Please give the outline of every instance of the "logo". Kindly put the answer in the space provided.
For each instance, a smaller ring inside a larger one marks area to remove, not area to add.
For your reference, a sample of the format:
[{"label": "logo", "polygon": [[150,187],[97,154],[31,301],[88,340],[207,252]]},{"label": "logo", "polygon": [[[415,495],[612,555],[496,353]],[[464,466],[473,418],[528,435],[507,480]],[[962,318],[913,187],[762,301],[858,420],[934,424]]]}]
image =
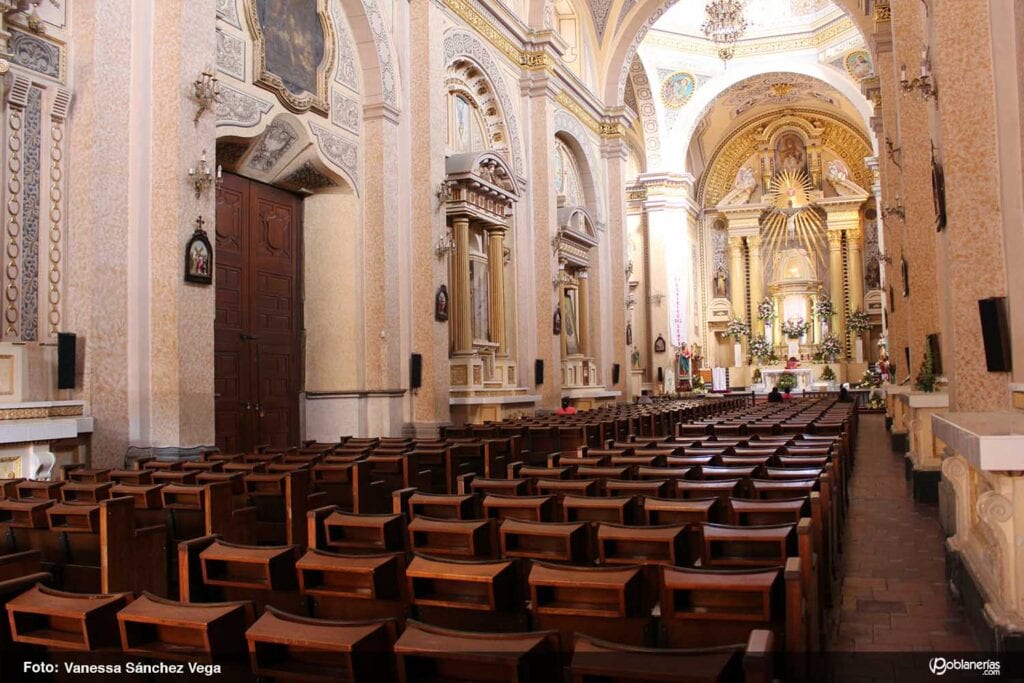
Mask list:
[{"label": "logo", "polygon": [[934,657],[929,662],[929,670],[933,675],[941,676],[950,671],[973,672],[983,676],[1001,676],[1001,666],[999,661],[986,660],[948,659],[941,657]]}]

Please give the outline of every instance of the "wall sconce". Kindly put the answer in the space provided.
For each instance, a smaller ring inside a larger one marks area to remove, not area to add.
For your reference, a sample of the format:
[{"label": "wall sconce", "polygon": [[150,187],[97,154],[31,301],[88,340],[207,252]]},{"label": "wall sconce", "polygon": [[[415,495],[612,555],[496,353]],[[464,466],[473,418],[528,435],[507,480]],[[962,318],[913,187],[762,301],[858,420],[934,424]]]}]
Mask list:
[{"label": "wall sconce", "polygon": [[218,165],[216,172],[216,178],[214,178],[214,173],[207,163],[206,150],[204,149],[200,160],[197,166],[188,168],[188,175],[194,186],[197,200],[215,181],[218,182],[222,179],[222,168]]},{"label": "wall sconce", "polygon": [[449,228],[439,240],[435,248],[435,253],[438,258],[443,258],[456,250],[456,245],[451,231]]},{"label": "wall sconce", "polygon": [[898,193],[896,196],[896,206],[887,206],[883,208],[882,212],[884,216],[896,216],[900,222],[905,222],[905,208],[902,203],[901,197]]},{"label": "wall sconce", "polygon": [[213,73],[204,71],[198,79],[193,82],[193,97],[199,105],[193,122],[197,124],[202,115],[214,104],[219,102],[220,92],[218,80]]},{"label": "wall sconce", "polygon": [[454,187],[454,183],[450,181],[446,180],[439,184],[435,194],[438,200],[438,208],[440,208],[444,203],[453,199],[454,193],[453,191]]},{"label": "wall sconce", "polygon": [[636,298],[631,294],[626,297],[626,307],[629,312],[635,310],[636,304]]},{"label": "wall sconce", "polygon": [[900,86],[904,93],[917,92],[922,99],[926,101],[937,97],[937,88],[932,78],[930,71],[930,62],[928,58],[928,49],[926,45],[922,50],[920,69],[920,76],[909,81],[906,64],[901,65],[901,75]]},{"label": "wall sconce", "polygon": [[662,302],[665,297],[665,295],[659,292],[651,294],[649,298],[650,302],[657,306],[660,306]]},{"label": "wall sconce", "polygon": [[631,258],[627,262],[625,270],[625,276],[628,281],[634,270],[634,264]]}]

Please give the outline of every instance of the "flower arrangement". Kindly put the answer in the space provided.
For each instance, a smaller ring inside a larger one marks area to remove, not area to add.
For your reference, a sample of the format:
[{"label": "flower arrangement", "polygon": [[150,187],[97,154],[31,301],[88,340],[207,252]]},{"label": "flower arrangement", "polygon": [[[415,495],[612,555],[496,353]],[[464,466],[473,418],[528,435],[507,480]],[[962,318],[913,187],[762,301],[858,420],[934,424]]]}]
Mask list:
[{"label": "flower arrangement", "polygon": [[693,376],[691,388],[694,393],[701,393],[705,392],[707,388],[705,383],[699,372]]},{"label": "flower arrangement", "polygon": [[751,338],[749,346],[750,353],[752,357],[762,360],[771,356],[773,352],[773,347],[770,341],[763,335],[759,335]]},{"label": "flower arrangement", "polygon": [[855,311],[850,311],[848,314],[847,327],[859,337],[863,332],[867,331],[870,327],[868,316],[863,310],[859,310]]},{"label": "flower arrangement", "polygon": [[860,382],[856,386],[859,388],[868,388],[880,386],[880,375],[876,375],[870,368],[865,370]]},{"label": "flower arrangement", "polygon": [[820,377],[822,381],[831,382],[836,380],[836,376],[831,366],[826,365],[822,372]]},{"label": "flower arrangement", "polygon": [[842,347],[839,339],[834,335],[828,335],[823,340],[820,346],[820,351],[823,358],[833,361],[842,354]]},{"label": "flower arrangement", "polygon": [[757,316],[759,320],[770,324],[776,317],[775,307],[773,301],[768,297],[764,297],[757,306]]},{"label": "flower arrangement", "polygon": [[793,374],[788,372],[784,372],[780,374],[776,386],[777,388],[786,393],[790,393],[797,385],[797,377]]},{"label": "flower arrangement", "polygon": [[739,342],[742,338],[750,335],[751,329],[749,323],[739,318],[734,318],[728,325],[725,332],[725,336]]},{"label": "flower arrangement", "polygon": [[781,330],[784,335],[790,339],[799,339],[805,335],[809,328],[808,324],[802,317],[795,317],[787,320],[782,323]]},{"label": "flower arrangement", "polygon": [[935,391],[936,377],[934,373],[932,356],[930,350],[925,349],[924,355],[920,369],[915,382],[915,388],[921,391],[930,393]]},{"label": "flower arrangement", "polygon": [[867,407],[870,409],[875,410],[881,409],[885,407],[885,399],[880,395],[876,394],[872,394],[867,403]]},{"label": "flower arrangement", "polygon": [[818,301],[817,302],[814,307],[814,312],[817,317],[822,320],[825,320],[834,316],[836,312],[835,307],[829,298],[825,297]]},{"label": "flower arrangement", "polygon": [[761,384],[763,380],[761,369],[757,368],[754,372],[752,378],[752,384]]}]

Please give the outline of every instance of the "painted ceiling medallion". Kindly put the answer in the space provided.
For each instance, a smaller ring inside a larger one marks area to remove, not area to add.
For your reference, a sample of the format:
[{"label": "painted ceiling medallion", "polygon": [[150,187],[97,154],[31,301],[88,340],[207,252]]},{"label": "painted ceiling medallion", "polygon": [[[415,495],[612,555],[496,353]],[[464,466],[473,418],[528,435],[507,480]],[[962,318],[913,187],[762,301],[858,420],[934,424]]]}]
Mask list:
[{"label": "painted ceiling medallion", "polygon": [[680,109],[689,101],[692,96],[696,86],[696,80],[693,74],[685,72],[676,72],[671,74],[663,81],[661,92],[663,102],[668,109]]}]

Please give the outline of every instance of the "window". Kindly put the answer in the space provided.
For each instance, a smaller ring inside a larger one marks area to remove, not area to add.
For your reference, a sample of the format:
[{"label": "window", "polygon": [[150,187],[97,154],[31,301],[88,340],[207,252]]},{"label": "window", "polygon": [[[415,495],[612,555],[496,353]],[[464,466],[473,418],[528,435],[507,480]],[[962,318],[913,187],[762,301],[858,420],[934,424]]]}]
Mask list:
[{"label": "window", "polygon": [[485,141],[483,122],[475,105],[463,94],[455,93],[449,99],[449,123],[448,146],[452,151],[458,153],[485,150],[484,139]]},{"label": "window", "polygon": [[561,140],[555,140],[555,185],[556,193],[559,197],[559,206],[581,207],[585,204],[580,173],[573,154]]}]

